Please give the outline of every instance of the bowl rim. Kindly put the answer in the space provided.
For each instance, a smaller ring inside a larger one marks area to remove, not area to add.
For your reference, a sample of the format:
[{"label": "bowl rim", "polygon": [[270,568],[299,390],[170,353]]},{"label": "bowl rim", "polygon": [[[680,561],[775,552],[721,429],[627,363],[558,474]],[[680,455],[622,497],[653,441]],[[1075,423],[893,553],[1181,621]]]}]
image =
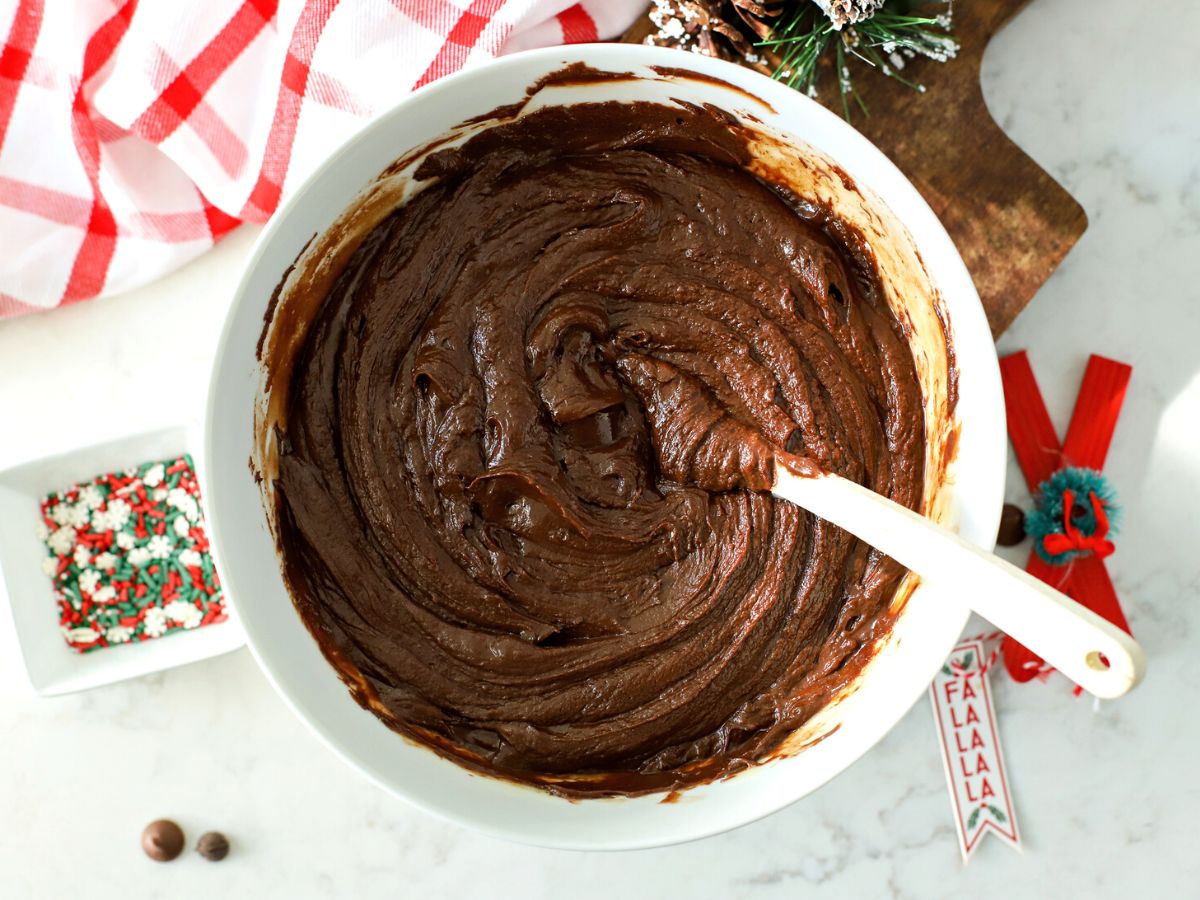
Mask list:
[{"label": "bowl rim", "polygon": [[[212,546],[252,654],[265,676],[293,713],[343,761],[388,792],[445,821],[507,840],[560,849],[621,850],[676,844],[717,834],[760,819],[792,804],[849,767],[890,731],[924,692],[971,615],[964,604],[954,602],[941,607],[938,630],[945,638],[942,656],[926,660],[913,680],[911,697],[861,729],[851,757],[813,785],[798,791],[778,790],[753,810],[707,825],[680,823],[668,833],[630,839],[618,834],[597,838],[521,823],[494,824],[451,811],[382,772],[312,714],[274,664],[269,636],[260,632],[255,614],[247,616],[238,599],[238,568],[227,564],[226,529],[221,526],[221,490],[214,483],[218,390],[240,309],[256,272],[286,221],[309,192],[330,174],[341,157],[403,114],[416,98],[451,97],[474,81],[541,63],[543,73],[577,62],[612,71],[662,66],[685,69],[719,79],[766,102],[771,109],[803,108],[836,134],[840,143],[871,160],[872,175],[861,180],[890,205],[902,198],[906,215],[897,214],[925,260],[937,256],[929,275],[942,294],[958,296],[952,324],[955,351],[960,361],[969,353],[973,384],[981,406],[1000,415],[999,426],[990,440],[978,440],[977,463],[985,487],[977,491],[992,496],[972,499],[979,506],[968,519],[960,516],[962,536],[990,550],[993,546],[1003,497],[1006,465],[1002,394],[995,348],[984,312],[967,269],[942,224],[912,184],[882,152],[837,115],[785,85],[735,64],[672,49],[633,44],[596,43],[558,46],[515,53],[451,74],[413,92],[378,114],[324,157],[279,207],[257,239],[238,284],[217,343],[205,410],[203,491],[207,501]],[[922,596],[942,593],[926,583],[918,586]],[[774,763],[737,775],[740,780],[769,768]],[[585,800],[582,805],[632,801]],[[546,796],[545,792],[519,785],[510,786]],[[721,787],[717,782],[687,792]],[[887,181],[887,191],[878,191],[880,181]],[[364,185],[377,173],[364,173]],[[521,77],[521,89],[532,80]],[[486,781],[498,780],[467,773]]]}]

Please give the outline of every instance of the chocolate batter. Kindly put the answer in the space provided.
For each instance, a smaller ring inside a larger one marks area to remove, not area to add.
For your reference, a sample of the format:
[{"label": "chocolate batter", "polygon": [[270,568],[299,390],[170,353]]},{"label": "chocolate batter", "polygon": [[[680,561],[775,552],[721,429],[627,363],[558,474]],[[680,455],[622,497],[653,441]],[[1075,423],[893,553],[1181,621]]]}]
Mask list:
[{"label": "chocolate batter", "polygon": [[854,678],[887,628],[902,568],[845,533],[770,495],[773,448],[785,448],[915,508],[922,494],[925,432],[920,389],[906,335],[881,296],[869,247],[830,213],[748,174],[747,134],[720,109],[639,104],[551,107],[484,131],[460,148],[437,152],[417,172],[430,185],[373,230],[335,282],[297,358],[279,451],[279,537],[288,581],[302,616],[355,694],[391,727],[472,767],[573,795],[638,792],[687,786],[733,772],[760,759]]}]

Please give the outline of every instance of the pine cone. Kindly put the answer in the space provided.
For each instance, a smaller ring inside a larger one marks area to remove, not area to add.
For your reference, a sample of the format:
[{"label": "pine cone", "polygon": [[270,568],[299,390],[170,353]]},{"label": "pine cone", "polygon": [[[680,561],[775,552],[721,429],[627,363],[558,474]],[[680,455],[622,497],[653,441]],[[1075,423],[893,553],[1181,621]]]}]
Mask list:
[{"label": "pine cone", "polygon": [[884,0],[814,0],[823,9],[835,28],[840,29],[847,25],[855,24],[871,17],[883,6]]},{"label": "pine cone", "polygon": [[754,2],[754,0],[732,0],[732,5],[735,11],[748,28],[761,40],[770,37],[774,24],[773,20],[779,17],[787,3],[787,0],[765,0],[765,2]]},{"label": "pine cone", "polygon": [[710,56],[747,64],[764,72],[770,73],[770,68],[764,63],[752,44],[752,36],[766,37],[771,32],[770,20],[779,15],[788,0],[766,0],[759,2],[747,0],[655,0],[649,17],[658,31],[646,38],[646,43],[688,49]]}]

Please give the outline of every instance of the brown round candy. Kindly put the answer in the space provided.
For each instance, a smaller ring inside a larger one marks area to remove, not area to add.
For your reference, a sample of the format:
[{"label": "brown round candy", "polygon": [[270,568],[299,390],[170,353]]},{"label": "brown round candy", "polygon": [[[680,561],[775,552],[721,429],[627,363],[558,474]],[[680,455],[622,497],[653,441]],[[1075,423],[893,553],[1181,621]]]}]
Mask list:
[{"label": "brown round candy", "polygon": [[1026,537],[1024,512],[1018,507],[1013,504],[1006,503],[1003,508],[997,538],[997,545],[1008,547],[1018,545]]},{"label": "brown round candy", "polygon": [[197,852],[205,858],[211,861],[219,861],[225,858],[229,851],[230,847],[229,841],[222,833],[213,831],[203,834],[198,841],[196,848]]},{"label": "brown round candy", "polygon": [[147,825],[142,834],[142,846],[145,853],[152,859],[163,862],[173,860],[179,856],[183,849],[185,841],[184,834],[180,826],[171,820],[162,819],[154,821]]}]

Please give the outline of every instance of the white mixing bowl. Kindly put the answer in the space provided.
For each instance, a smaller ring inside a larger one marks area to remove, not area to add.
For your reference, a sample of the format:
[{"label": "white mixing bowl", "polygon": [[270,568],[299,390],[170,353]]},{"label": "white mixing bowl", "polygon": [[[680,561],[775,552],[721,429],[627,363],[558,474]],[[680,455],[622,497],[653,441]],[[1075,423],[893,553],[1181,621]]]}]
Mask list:
[{"label": "white mixing bowl", "polygon": [[[662,795],[571,802],[538,790],[475,774],[397,735],[355,702],[302,623],[284,585],[260,493],[247,462],[256,453],[254,414],[263,415],[263,373],[255,351],[273,290],[287,266],[370,188],[379,196],[379,176],[392,162],[454,130],[462,121],[523,98],[528,86],[565,65],[580,62],[599,70],[630,73],[629,79],[547,87],[528,106],[601,100],[712,103],[788,143],[791,151],[763,146],[764,161],[807,193],[819,195],[868,234],[879,262],[889,300],[912,328],[930,435],[925,513],[956,525],[966,538],[989,549],[994,543],[1003,494],[1005,451],[1004,413],[994,345],[974,286],[950,239],[924,200],[887,158],[845,122],[799,93],[749,70],[701,56],[642,46],[606,44],[555,48],[514,55],[444,79],[414,93],[349,139],[281,207],[259,238],[220,339],[209,395],[204,470],[210,529],[222,576],[261,668],[294,711],[346,762],[389,791],[444,819],[504,838],[561,848],[612,849],[647,847],[699,838],[742,825],[796,801],[849,766],[879,740],[919,697],[952,648],[967,619],[966,606],[923,583],[912,590],[891,634],[856,685],[792,737],[785,753],[726,780],[699,786],[664,804]],[[958,405],[948,404],[946,341],[936,314],[947,321],[958,372]],[[694,78],[651,67],[688,68],[702,77]],[[321,263],[310,254],[300,265]]]}]

